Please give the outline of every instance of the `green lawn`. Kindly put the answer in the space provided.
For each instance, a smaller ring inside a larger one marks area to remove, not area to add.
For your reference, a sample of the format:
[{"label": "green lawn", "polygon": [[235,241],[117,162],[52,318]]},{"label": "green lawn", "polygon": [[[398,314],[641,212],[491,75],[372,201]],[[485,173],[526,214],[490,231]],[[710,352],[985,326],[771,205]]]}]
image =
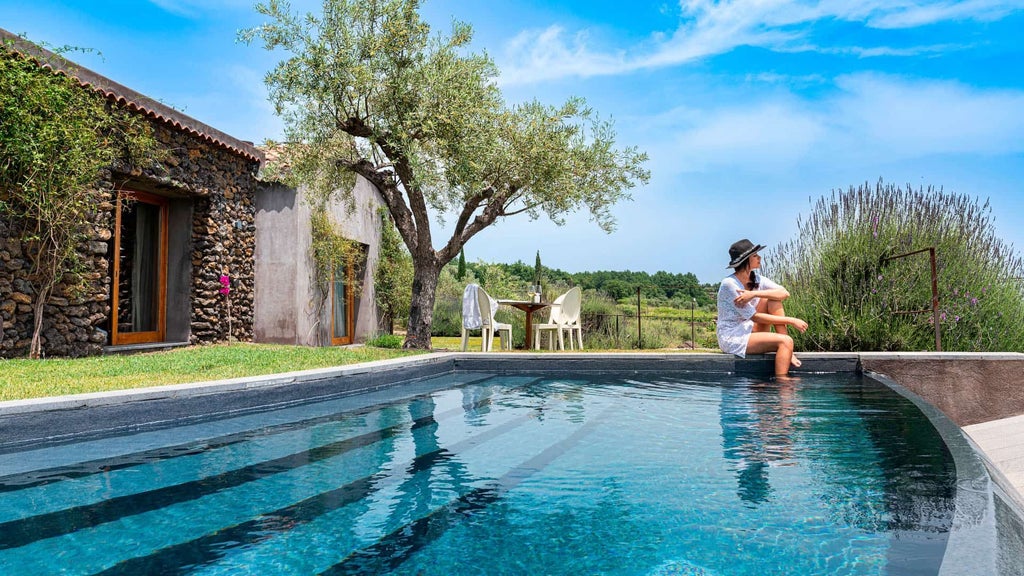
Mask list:
[{"label": "green lawn", "polygon": [[[270,374],[359,363],[421,354],[426,352],[370,347],[315,347],[237,343],[189,347],[161,352],[65,359],[30,360],[26,359],[0,360],[0,401],[12,400],[196,382]],[[432,346],[435,351],[460,351],[461,337],[433,337]],[[469,338],[468,351],[472,352],[481,350],[481,337]],[[617,352],[609,349],[588,349],[587,352]],[[658,352],[688,352],[688,350],[658,350]]]},{"label": "green lawn", "polygon": [[321,348],[240,343],[227,345],[198,346],[144,354],[104,356],[74,359],[29,360],[25,359],[0,360],[0,401],[193,382],[269,374],[358,363],[407,356],[422,353],[399,350],[368,347],[337,348],[325,347]]}]

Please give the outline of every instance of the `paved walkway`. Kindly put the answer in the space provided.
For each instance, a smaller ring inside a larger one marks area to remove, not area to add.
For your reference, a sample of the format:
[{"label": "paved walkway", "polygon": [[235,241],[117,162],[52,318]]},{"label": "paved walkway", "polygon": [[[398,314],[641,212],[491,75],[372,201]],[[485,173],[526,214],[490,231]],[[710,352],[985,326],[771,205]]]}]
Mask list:
[{"label": "paved walkway", "polygon": [[1024,415],[971,425],[962,428],[979,447],[992,464],[1017,491],[1018,495],[1024,496]]}]

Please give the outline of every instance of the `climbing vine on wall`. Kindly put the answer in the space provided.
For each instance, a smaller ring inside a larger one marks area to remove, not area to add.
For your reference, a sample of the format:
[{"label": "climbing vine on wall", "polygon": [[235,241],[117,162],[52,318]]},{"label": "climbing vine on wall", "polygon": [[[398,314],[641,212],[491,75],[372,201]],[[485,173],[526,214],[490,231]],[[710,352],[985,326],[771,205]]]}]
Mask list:
[{"label": "climbing vine on wall", "polygon": [[408,317],[410,307],[413,276],[412,258],[402,241],[387,209],[381,208],[379,213],[381,220],[381,236],[378,259],[374,282],[376,302],[382,314],[384,330],[392,334],[395,322],[403,323]]},{"label": "climbing vine on wall", "polygon": [[160,156],[149,122],[114,105],[73,79],[43,66],[68,69],[71,65],[59,56],[44,51],[27,41],[15,42],[0,43],[0,212],[13,238],[24,246],[30,263],[34,319],[30,357],[40,357],[45,304],[57,289],[70,297],[82,284],[82,243],[88,239],[90,211],[94,209],[97,183],[101,170],[117,164],[126,167],[152,161]]},{"label": "climbing vine on wall", "polygon": [[344,238],[338,231],[325,206],[319,205],[313,207],[310,218],[311,228],[311,252],[314,263],[314,268],[313,272],[316,285],[322,294],[328,294],[330,284],[334,277],[335,271],[357,265],[362,255],[362,246],[357,242]]}]

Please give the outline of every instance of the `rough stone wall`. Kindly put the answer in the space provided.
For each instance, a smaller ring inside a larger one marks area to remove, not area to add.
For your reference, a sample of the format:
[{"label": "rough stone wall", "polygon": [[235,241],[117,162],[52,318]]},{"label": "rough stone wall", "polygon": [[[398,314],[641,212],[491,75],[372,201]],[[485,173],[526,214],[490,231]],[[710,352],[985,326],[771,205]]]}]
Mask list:
[{"label": "rough stone wall", "polygon": [[[190,342],[195,343],[207,343],[234,339],[251,342],[253,333],[254,261],[255,231],[254,190],[229,187],[225,194],[214,194],[198,199],[194,208],[192,240],[192,299],[193,303]],[[231,289],[228,295],[221,294],[220,275],[227,275],[231,280]]]},{"label": "rough stone wall", "polygon": [[[88,215],[88,240],[79,247],[83,285],[77,285],[69,275],[55,286],[44,308],[44,317],[42,333],[44,356],[79,356],[97,353],[106,342],[106,333],[100,328],[109,313],[109,263],[106,257],[108,242],[111,238],[112,193],[94,191],[97,209]],[[0,332],[0,357],[14,357],[27,355],[33,331],[35,291],[31,282],[31,252],[35,247],[18,239],[19,223],[8,219],[0,219]]]},{"label": "rough stone wall", "polygon": [[[245,341],[252,340],[255,227],[254,223],[257,162],[163,124],[154,124],[156,138],[169,152],[162,164],[147,170],[127,170],[122,166],[113,166],[99,177],[95,211],[88,215],[89,238],[81,247],[85,287],[73,293],[65,282],[57,286],[46,304],[43,325],[43,351],[46,356],[79,356],[98,354],[109,341],[106,328],[111,312],[112,265],[107,255],[112,250],[115,207],[114,189],[132,189],[193,199],[190,342],[211,343],[233,338]],[[35,294],[30,279],[29,247],[16,240],[18,223],[0,217],[0,358],[26,356],[32,334],[32,302]],[[229,297],[220,294],[220,275],[229,275],[233,283]]]}]

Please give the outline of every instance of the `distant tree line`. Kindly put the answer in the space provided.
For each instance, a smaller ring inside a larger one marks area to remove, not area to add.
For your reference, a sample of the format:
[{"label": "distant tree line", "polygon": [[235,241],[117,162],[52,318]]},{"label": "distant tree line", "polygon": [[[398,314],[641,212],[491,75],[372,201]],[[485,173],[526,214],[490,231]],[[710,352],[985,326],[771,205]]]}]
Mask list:
[{"label": "distant tree line", "polygon": [[[664,300],[666,304],[688,305],[693,299],[701,306],[713,304],[717,285],[700,283],[694,273],[672,273],[660,271],[653,274],[637,271],[603,271],[571,273],[541,265],[542,273],[542,284],[546,285],[551,283],[578,286],[586,290],[601,291],[616,300],[635,296],[638,287],[644,299]],[[496,267],[502,270],[504,275],[521,280],[525,283],[532,283],[535,276],[535,267],[519,261],[509,264],[466,263],[466,268],[470,271],[486,285],[488,267]]]}]

